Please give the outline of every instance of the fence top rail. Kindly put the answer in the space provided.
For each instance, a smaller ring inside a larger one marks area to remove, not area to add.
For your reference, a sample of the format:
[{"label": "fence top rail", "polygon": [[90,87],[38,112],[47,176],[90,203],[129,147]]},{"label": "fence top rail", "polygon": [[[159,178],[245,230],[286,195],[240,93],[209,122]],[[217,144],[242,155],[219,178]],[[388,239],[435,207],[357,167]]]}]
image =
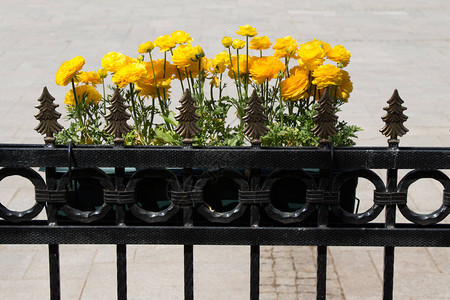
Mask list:
[{"label": "fence top rail", "polygon": [[192,147],[188,148],[179,146],[134,146],[126,147],[78,145],[74,146],[60,145],[48,148],[43,145],[19,144],[0,144],[0,167],[71,167],[136,167],[143,168],[176,167],[199,168],[281,168],[290,169],[313,168],[322,168],[351,169],[355,168],[378,169],[450,169],[450,147],[401,147],[393,149],[388,147],[344,147],[340,148],[290,147],[277,148],[267,147]]}]

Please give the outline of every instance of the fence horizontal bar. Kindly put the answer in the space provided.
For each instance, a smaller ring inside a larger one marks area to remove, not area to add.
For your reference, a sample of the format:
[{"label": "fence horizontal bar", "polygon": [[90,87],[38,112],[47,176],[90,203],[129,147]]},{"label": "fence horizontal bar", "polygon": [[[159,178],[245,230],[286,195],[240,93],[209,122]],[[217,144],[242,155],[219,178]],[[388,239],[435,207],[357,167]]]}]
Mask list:
[{"label": "fence horizontal bar", "polygon": [[226,245],[297,245],[312,246],[316,245],[339,246],[378,246],[383,247],[387,246],[406,247],[450,247],[450,228],[445,226],[437,228],[397,228],[393,229],[377,228],[298,228],[272,227],[268,228],[262,227],[258,228],[236,227],[199,227],[127,226],[65,226],[1,225],[0,230],[0,244],[163,244]]},{"label": "fence horizontal bar", "polygon": [[[328,168],[330,163],[331,150],[307,147],[301,148],[260,148],[238,147],[211,147],[187,148],[168,146],[126,147],[118,149],[111,146],[77,146],[72,149],[72,166],[85,167],[176,167],[221,168]],[[385,148],[351,147],[347,148],[335,148],[334,153],[334,168],[346,169],[350,168],[393,169],[450,169],[450,148],[400,148],[396,150]],[[58,146],[52,149],[46,148],[42,145],[10,145],[2,144],[0,148],[0,166],[19,167],[67,167],[69,163],[68,146]]]}]

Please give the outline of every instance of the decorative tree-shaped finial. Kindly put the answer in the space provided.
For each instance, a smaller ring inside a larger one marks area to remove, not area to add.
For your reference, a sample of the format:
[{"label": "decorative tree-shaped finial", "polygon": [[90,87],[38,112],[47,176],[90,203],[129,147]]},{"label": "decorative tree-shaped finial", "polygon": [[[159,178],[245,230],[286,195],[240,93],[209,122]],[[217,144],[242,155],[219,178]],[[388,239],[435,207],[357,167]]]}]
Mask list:
[{"label": "decorative tree-shaped finial", "polygon": [[199,107],[195,106],[195,102],[191,95],[190,91],[187,89],[180,101],[181,106],[176,108],[181,112],[175,117],[179,124],[174,131],[183,137],[182,141],[184,145],[192,145],[193,141],[193,137],[199,133],[200,129],[196,123],[201,117],[195,112]]},{"label": "decorative tree-shaped finial", "polygon": [[123,144],[124,140],[123,135],[125,135],[132,130],[131,126],[127,124],[127,120],[132,116],[126,110],[129,106],[125,104],[125,100],[120,93],[120,89],[116,88],[113,95],[111,99],[111,104],[108,108],[110,112],[104,118],[109,122],[105,129],[106,132],[114,136],[114,140],[115,144]]},{"label": "decorative tree-shaped finial", "polygon": [[269,130],[264,123],[269,119],[264,113],[265,109],[262,105],[262,101],[257,94],[255,89],[247,103],[249,105],[243,110],[247,113],[242,119],[247,123],[247,127],[243,131],[244,134],[252,138],[251,142],[252,146],[257,146],[261,145],[261,141],[260,137],[265,135]]},{"label": "decorative tree-shaped finial", "polygon": [[315,135],[321,138],[320,143],[322,146],[326,145],[330,143],[329,137],[332,136],[338,132],[337,127],[336,129],[335,124],[338,118],[334,113],[336,109],[333,105],[333,101],[329,93],[329,88],[326,88],[324,93],[318,102],[318,105],[316,109],[317,113],[313,118],[316,125],[312,130]]},{"label": "decorative tree-shaped finial", "polygon": [[379,131],[384,135],[389,138],[389,144],[399,144],[398,136],[402,136],[408,132],[408,129],[402,124],[409,118],[402,112],[408,108],[401,106],[404,102],[400,97],[398,91],[394,89],[394,92],[390,99],[387,102],[389,106],[382,108],[388,112],[383,116],[382,115],[382,120],[386,123],[384,127]]},{"label": "decorative tree-shaped finial", "polygon": [[38,100],[40,103],[35,107],[40,110],[35,116],[36,119],[40,121],[38,125],[35,129],[39,134],[46,135],[44,141],[48,144],[53,144],[56,139],[53,135],[56,134],[64,128],[57,121],[61,115],[56,109],[59,105],[54,103],[55,98],[49,94],[47,87],[44,87],[43,92]]}]

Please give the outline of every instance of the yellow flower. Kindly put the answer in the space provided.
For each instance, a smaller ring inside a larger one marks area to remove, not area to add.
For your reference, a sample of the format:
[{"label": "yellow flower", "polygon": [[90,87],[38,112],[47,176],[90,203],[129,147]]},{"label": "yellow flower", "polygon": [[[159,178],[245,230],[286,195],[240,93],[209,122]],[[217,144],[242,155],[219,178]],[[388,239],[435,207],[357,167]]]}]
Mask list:
[{"label": "yellow flower", "polygon": [[222,40],[222,45],[227,48],[229,48],[232,44],[232,38],[227,36],[225,36]]},{"label": "yellow flower", "polygon": [[[189,66],[186,68],[189,73],[190,76],[191,74],[194,78],[198,76],[199,72],[199,63],[198,61],[194,63],[193,63]],[[200,66],[202,71],[203,71],[206,73],[208,70],[207,58],[202,56]]]},{"label": "yellow flower", "polygon": [[343,71],[337,67],[329,64],[323,65],[318,67],[313,71],[312,75],[314,78],[312,82],[318,89],[322,89],[332,85],[337,86],[341,85],[343,80]]},{"label": "yellow flower", "polygon": [[183,68],[187,67],[193,63],[195,62],[196,56],[195,58],[196,53],[194,47],[189,43],[186,45],[181,45],[174,50],[173,53],[172,60],[175,65],[181,68]]},{"label": "yellow flower", "polygon": [[102,80],[98,72],[95,72],[91,71],[87,72],[81,71],[77,77],[76,81],[80,83],[96,85],[97,84],[101,84],[102,82]]},{"label": "yellow flower", "polygon": [[176,42],[168,35],[164,35],[159,37],[155,40],[155,45],[158,47],[160,47],[160,52],[164,52],[168,51],[176,46]]},{"label": "yellow flower", "polygon": [[[144,62],[144,66],[147,71],[147,75],[146,78],[153,80],[154,77],[153,72],[154,71],[155,76],[157,80],[169,79],[170,78],[176,73],[176,67],[173,65],[168,61],[164,62],[164,59],[159,59],[155,61],[153,61],[153,68],[151,62]],[[165,65],[165,69],[164,71],[164,67]]]},{"label": "yellow flower", "polygon": [[140,45],[139,45],[138,49],[138,53],[142,54],[150,52],[154,49],[155,46],[153,42],[152,41],[148,41],[144,43]]},{"label": "yellow flower", "polygon": [[291,36],[287,36],[276,40],[276,42],[273,48],[275,50],[274,56],[280,58],[289,57],[296,58],[296,53],[298,48],[298,44],[295,39],[294,40]]},{"label": "yellow flower", "polygon": [[215,75],[211,78],[210,85],[211,85],[217,88],[220,86],[220,82],[219,78]]},{"label": "yellow flower", "polygon": [[239,26],[239,30],[236,31],[236,34],[243,36],[253,37],[257,35],[257,32],[255,28],[247,24],[243,26]]},{"label": "yellow flower", "polygon": [[267,36],[263,36],[261,37],[254,37],[250,42],[250,49],[259,50],[264,50],[269,49],[272,44]]},{"label": "yellow flower", "polygon": [[86,104],[98,104],[102,98],[102,97],[98,91],[92,86],[88,85],[83,85],[75,87],[75,91],[77,98],[77,100],[75,103],[74,98],[74,94],[72,89],[69,90],[66,94],[65,98],[64,103],[69,106],[75,106],[77,101],[77,104],[78,103],[82,103],[84,97],[86,97]]},{"label": "yellow flower", "polygon": [[299,63],[300,65],[304,65],[307,69],[312,70],[314,70],[325,61],[325,52],[322,47],[321,48],[318,44],[312,43],[305,43],[305,44],[301,46],[298,52],[299,58],[300,56]]},{"label": "yellow flower", "polygon": [[[166,79],[164,80],[157,80],[155,86],[155,82],[146,82],[140,81],[136,84],[136,88],[139,92],[139,96],[148,98],[149,97],[153,98],[153,99],[158,97],[158,90],[160,95],[161,95],[163,99],[168,99],[170,95],[170,90],[171,86],[170,85],[171,79]],[[156,85],[157,85],[158,88],[156,88]]]},{"label": "yellow flower", "polygon": [[273,47],[274,50],[283,50],[296,43],[297,41],[290,36],[287,36],[276,40],[276,42],[274,46]]},{"label": "yellow flower", "polygon": [[348,102],[347,101],[350,96],[351,91],[352,93],[353,88],[353,84],[350,79],[350,77],[347,71],[341,70],[342,74],[342,84],[338,87],[337,92],[337,98],[340,99],[344,100],[344,102]]},{"label": "yellow flower", "polygon": [[[240,55],[239,58],[239,75],[241,76],[245,74],[247,74],[247,56],[245,55]],[[229,70],[228,74],[230,78],[234,79],[234,74],[238,75],[237,64],[237,57],[233,57],[232,59],[232,63],[228,66]],[[252,64],[259,58],[255,56],[249,56],[248,63],[248,68],[250,69],[252,68]]]},{"label": "yellow flower", "polygon": [[309,82],[308,78],[309,72],[306,70],[299,68],[291,71],[291,76],[280,83],[281,94],[282,100],[296,101],[307,97],[307,91],[309,86]]},{"label": "yellow flower", "polygon": [[125,66],[134,62],[135,60],[123,54],[116,52],[110,52],[106,54],[105,54],[101,61],[101,64],[103,68],[110,72],[115,72],[119,70],[121,68]]},{"label": "yellow flower", "polygon": [[328,51],[327,54],[328,59],[329,59],[335,62],[340,63],[345,67],[347,66],[350,60],[351,53],[345,48],[341,45],[337,45]]},{"label": "yellow flower", "polygon": [[139,81],[139,80],[147,75],[147,72],[143,63],[134,63],[127,65],[120,69],[117,72],[116,71],[112,77],[112,81],[120,88],[124,87],[130,83],[135,83]]},{"label": "yellow flower", "polygon": [[181,30],[177,30],[179,31],[174,31],[171,35],[172,40],[176,42],[178,44],[188,43],[193,41],[193,40],[190,36],[190,34],[185,32]]},{"label": "yellow flower", "polygon": [[65,86],[76,76],[78,71],[80,71],[85,63],[85,59],[81,56],[77,56],[61,64],[56,74],[55,83],[61,86]]},{"label": "yellow flower", "polygon": [[270,80],[277,77],[279,72],[284,72],[285,66],[278,58],[271,56],[268,57],[264,57],[256,58],[252,65],[250,69],[250,75],[253,81],[257,84],[263,84],[266,80]]},{"label": "yellow flower", "polygon": [[242,49],[245,45],[246,42],[242,40],[236,39],[235,38],[232,42],[232,47],[235,49]]},{"label": "yellow flower", "polygon": [[331,46],[327,43],[324,42],[320,40],[313,39],[313,40],[304,44],[305,45],[309,45],[321,47],[324,51],[326,55],[331,48]]},{"label": "yellow flower", "polygon": [[100,77],[101,78],[103,79],[107,77],[108,73],[108,71],[104,69],[100,69],[97,71]]},{"label": "yellow flower", "polygon": [[205,54],[202,48],[198,45],[194,47],[194,54],[195,58],[194,61],[198,61],[200,59],[205,56]]}]

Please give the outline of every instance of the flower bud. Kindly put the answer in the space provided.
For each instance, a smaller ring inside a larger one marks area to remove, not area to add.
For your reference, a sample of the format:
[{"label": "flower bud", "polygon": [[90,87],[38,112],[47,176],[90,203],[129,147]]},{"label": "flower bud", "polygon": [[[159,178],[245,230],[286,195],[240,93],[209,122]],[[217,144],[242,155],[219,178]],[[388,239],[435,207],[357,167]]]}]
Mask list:
[{"label": "flower bud", "polygon": [[237,39],[234,39],[232,42],[232,47],[235,49],[242,49],[245,45],[245,41]]},{"label": "flower bud", "polygon": [[232,44],[232,38],[227,36],[222,39],[222,43],[224,47],[229,48]]},{"label": "flower bud", "polygon": [[138,53],[143,54],[149,52],[151,52],[154,48],[155,46],[153,42],[152,41],[148,41],[148,42],[141,44],[138,48]]},{"label": "flower bud", "polygon": [[101,78],[103,79],[107,77],[108,73],[108,71],[102,68],[103,69],[99,69],[98,72],[98,73],[100,77]]}]

